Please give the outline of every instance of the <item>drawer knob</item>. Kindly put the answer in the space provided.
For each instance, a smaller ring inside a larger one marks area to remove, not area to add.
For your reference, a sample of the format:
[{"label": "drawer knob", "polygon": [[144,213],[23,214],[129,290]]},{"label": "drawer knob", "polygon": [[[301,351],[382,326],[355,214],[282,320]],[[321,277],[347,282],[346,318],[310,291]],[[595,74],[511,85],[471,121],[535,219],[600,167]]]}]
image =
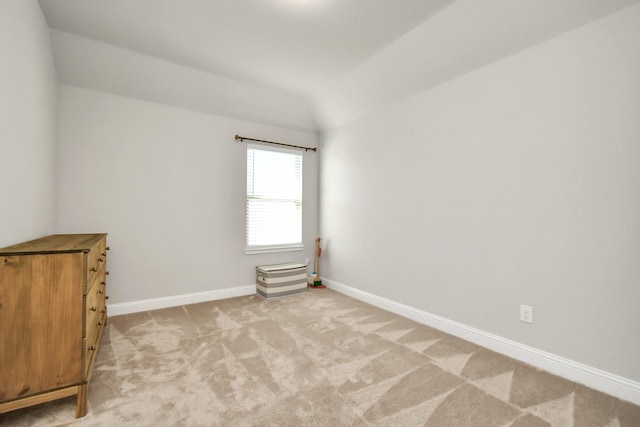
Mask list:
[{"label": "drawer knob", "polygon": [[104,294],[104,290],[103,289],[99,289],[101,290],[98,290],[98,294]]},{"label": "drawer knob", "polygon": [[96,306],[92,306],[90,309],[90,311],[94,311],[93,312],[97,311],[97,307]]},{"label": "drawer knob", "polygon": [[106,307],[104,307],[101,311],[101,313],[105,313],[106,311]]},{"label": "drawer knob", "polygon": [[96,350],[96,346],[95,345],[91,345],[93,346],[90,346],[89,351],[94,351]]},{"label": "drawer knob", "polygon": [[111,272],[107,271],[106,270],[105,275],[109,275],[110,273]]},{"label": "drawer knob", "polygon": [[102,285],[106,285],[106,281],[101,281],[100,284]]},{"label": "drawer knob", "polygon": [[105,299],[108,300],[109,298],[109,296],[105,296]]},{"label": "drawer knob", "polygon": [[100,255],[104,257],[105,255],[106,257],[106,250],[105,252]]},{"label": "drawer knob", "polygon": [[97,326],[101,326],[102,325],[102,321],[101,321],[97,323]]},{"label": "drawer knob", "polygon": [[89,270],[92,272],[97,272],[97,268],[95,267],[93,267]]},{"label": "drawer knob", "polygon": [[99,262],[103,262],[104,260],[103,256],[102,258],[101,256],[98,260]]},{"label": "drawer knob", "polygon": [[109,245],[108,247],[107,245],[106,250],[109,251],[110,249]]}]

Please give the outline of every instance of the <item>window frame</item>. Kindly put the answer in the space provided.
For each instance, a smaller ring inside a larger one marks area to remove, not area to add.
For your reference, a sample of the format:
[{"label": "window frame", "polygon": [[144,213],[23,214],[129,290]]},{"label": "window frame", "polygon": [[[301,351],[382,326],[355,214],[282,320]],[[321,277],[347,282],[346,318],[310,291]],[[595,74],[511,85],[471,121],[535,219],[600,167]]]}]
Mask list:
[{"label": "window frame", "polygon": [[[272,147],[257,143],[248,143],[245,152],[245,238],[244,253],[248,255],[266,253],[275,253],[284,252],[303,251],[305,247],[303,243],[304,219],[304,154],[299,150],[280,147]],[[248,190],[249,184],[248,180],[249,176],[248,163],[248,153],[250,149],[293,154],[300,156],[301,166],[300,164],[301,173],[300,177],[301,181],[301,186],[300,199],[296,200],[300,205],[300,237],[301,241],[292,243],[259,245],[249,245],[248,239],[249,209],[249,197]]]}]

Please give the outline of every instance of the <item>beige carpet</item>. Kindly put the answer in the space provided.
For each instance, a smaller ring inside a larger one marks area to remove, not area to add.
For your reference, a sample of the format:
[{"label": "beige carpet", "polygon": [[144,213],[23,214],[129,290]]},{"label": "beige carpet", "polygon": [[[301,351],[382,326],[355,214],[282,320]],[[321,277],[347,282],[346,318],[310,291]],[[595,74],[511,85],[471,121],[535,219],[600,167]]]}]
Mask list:
[{"label": "beige carpet", "polygon": [[0,425],[33,426],[71,425],[86,426],[512,426],[640,426],[640,408],[546,373],[451,336],[326,289],[269,301],[256,296],[242,297],[111,318],[104,334],[89,395],[89,413],[84,419],[74,419],[74,398],[0,415]]}]

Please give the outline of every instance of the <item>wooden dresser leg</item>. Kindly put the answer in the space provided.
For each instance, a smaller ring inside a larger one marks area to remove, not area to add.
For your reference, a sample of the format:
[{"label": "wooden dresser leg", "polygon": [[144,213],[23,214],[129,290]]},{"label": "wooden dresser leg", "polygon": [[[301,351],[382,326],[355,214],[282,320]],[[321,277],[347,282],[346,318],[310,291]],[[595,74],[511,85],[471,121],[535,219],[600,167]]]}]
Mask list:
[{"label": "wooden dresser leg", "polygon": [[77,402],[76,411],[76,418],[84,417],[87,413],[88,409],[87,404],[87,391],[88,387],[87,383],[82,385],[78,386]]}]

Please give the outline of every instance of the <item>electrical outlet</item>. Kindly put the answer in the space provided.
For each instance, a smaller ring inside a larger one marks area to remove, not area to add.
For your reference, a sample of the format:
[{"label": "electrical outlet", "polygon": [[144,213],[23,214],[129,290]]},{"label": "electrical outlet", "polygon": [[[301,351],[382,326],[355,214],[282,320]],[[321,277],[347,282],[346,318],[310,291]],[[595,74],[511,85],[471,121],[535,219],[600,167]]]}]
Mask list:
[{"label": "electrical outlet", "polygon": [[520,305],[520,320],[523,322],[529,323],[533,323],[533,308],[530,306],[524,305]]}]

